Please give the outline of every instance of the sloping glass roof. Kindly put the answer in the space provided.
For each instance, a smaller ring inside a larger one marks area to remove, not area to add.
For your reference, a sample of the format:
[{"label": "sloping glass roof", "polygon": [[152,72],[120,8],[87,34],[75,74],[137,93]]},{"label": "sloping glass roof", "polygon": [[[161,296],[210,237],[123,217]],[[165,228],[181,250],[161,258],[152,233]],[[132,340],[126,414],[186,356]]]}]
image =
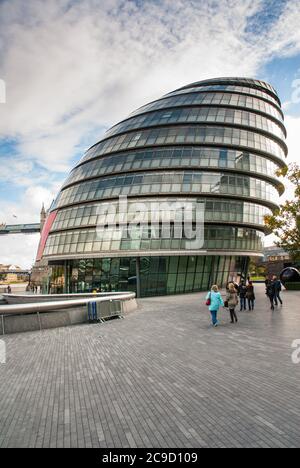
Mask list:
[{"label": "sloping glass roof", "polygon": [[190,84],[177,89],[184,89],[189,88],[195,86],[199,86],[211,84],[218,84],[222,83],[229,84],[247,85],[251,87],[259,87],[264,89],[276,96],[280,104],[280,102],[276,90],[270,84],[260,80],[251,79],[247,78],[239,77],[218,77],[220,78],[209,79],[196,82]]}]

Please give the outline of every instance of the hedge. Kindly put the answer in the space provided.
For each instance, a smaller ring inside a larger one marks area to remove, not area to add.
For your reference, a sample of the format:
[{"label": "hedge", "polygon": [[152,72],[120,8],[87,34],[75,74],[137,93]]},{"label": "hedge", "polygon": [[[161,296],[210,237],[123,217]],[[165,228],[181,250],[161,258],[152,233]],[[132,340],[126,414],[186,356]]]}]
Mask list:
[{"label": "hedge", "polygon": [[284,285],[287,290],[296,291],[300,291],[300,282],[287,282],[289,283],[285,283]]}]

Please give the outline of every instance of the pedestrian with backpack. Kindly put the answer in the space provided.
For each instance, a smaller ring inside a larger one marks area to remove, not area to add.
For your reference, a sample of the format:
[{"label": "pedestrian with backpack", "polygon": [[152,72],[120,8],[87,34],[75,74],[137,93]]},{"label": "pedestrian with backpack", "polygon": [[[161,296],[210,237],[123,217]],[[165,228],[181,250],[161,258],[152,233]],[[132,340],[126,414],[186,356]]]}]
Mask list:
[{"label": "pedestrian with backpack", "polygon": [[207,294],[206,299],[206,304],[209,308],[210,314],[211,312],[212,322],[213,326],[216,327],[218,326],[218,322],[217,315],[220,308],[222,305],[224,308],[224,302],[219,291],[219,289],[217,285],[213,285],[210,292]]}]

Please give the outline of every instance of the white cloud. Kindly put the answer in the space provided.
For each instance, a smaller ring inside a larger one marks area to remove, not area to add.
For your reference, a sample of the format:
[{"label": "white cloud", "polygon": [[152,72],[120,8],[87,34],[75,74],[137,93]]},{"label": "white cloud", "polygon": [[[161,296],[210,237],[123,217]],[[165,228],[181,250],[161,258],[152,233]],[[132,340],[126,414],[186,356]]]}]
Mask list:
[{"label": "white cloud", "polygon": [[95,131],[99,131],[96,139],[101,137],[104,128],[126,116],[128,112],[148,101],[185,83],[211,76],[230,75],[254,75],[262,62],[276,53],[290,53],[300,49],[299,28],[283,27],[288,23],[297,25],[300,21],[300,12],[296,1],[290,1],[284,13],[269,32],[267,28],[258,38],[247,33],[247,20],[262,8],[263,2],[246,0],[205,1],[166,0],[162,2],[147,1],[138,7],[131,1],[98,1],[88,0],[70,3],[66,0],[46,2],[39,0],[27,1],[16,0],[12,2],[4,1],[1,5],[1,34],[5,39],[1,63],[1,74],[7,83],[7,104],[0,108],[0,135],[19,139],[19,151],[24,157],[36,159],[47,168],[65,171],[77,148],[86,143],[94,143]]},{"label": "white cloud", "polygon": [[43,202],[47,208],[49,207],[59,188],[60,187],[54,185],[52,191],[38,185],[33,185],[34,181],[32,181],[32,185],[25,190],[22,199],[22,205],[18,202],[0,201],[0,223],[3,222],[7,224],[30,223],[35,222],[39,222],[38,214],[40,213]]},{"label": "white cloud", "polygon": [[[295,51],[299,52],[300,45],[300,38],[299,19],[300,15],[299,2],[298,0],[287,0],[283,14],[279,18],[275,27],[271,29],[271,30],[267,36],[269,42],[265,43],[265,48],[271,48],[272,52],[276,54],[280,54],[281,57],[294,55]],[[262,35],[262,42],[266,37],[266,35]]]},{"label": "white cloud", "polygon": [[[45,206],[49,206],[59,187],[53,187],[52,192],[41,186],[30,185],[25,191],[22,204],[5,201],[0,201],[0,224],[4,221],[8,224],[13,224],[39,222],[39,214],[41,210],[42,203],[45,203]],[[0,263],[16,264],[24,268],[30,268],[34,261],[36,255],[39,239],[39,234],[29,235],[10,235],[0,236]]]},{"label": "white cloud", "polygon": [[300,165],[300,151],[299,147],[300,129],[300,117],[294,117],[287,115],[285,119],[285,125],[287,129],[287,139],[286,143],[287,143],[289,149],[288,162],[296,162]]},{"label": "white cloud", "polygon": [[18,235],[0,236],[0,250],[1,254],[0,259],[2,264],[12,264],[17,265],[24,269],[31,268],[34,263],[40,237],[39,234],[33,234],[29,235]]},{"label": "white cloud", "polygon": [[[288,146],[289,152],[287,160],[287,164],[295,162],[300,165],[299,137],[300,131],[300,117],[298,118],[287,115],[285,119],[285,124],[287,131],[287,138],[286,142]],[[285,182],[286,190],[281,200],[282,202],[286,200],[292,200],[294,197],[294,187],[291,183]]]}]

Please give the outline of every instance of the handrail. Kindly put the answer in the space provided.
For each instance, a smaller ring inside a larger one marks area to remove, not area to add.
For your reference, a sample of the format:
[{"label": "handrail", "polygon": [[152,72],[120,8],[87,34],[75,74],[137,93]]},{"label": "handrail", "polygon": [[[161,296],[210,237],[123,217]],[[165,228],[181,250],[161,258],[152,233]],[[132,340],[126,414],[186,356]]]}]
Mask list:
[{"label": "handrail", "polygon": [[23,300],[24,305],[27,301],[31,303],[34,299],[34,303],[41,302],[55,302],[54,299],[61,300],[71,300],[76,298],[80,299],[81,298],[94,297],[92,298],[99,297],[106,297],[110,295],[114,295],[115,296],[124,294],[124,292],[104,292],[100,293],[87,293],[53,294],[27,294],[3,293],[1,294],[4,299],[7,303],[11,303],[16,304],[21,303]]},{"label": "handrail", "polygon": [[72,297],[88,297],[95,296],[95,297],[99,296],[112,295],[110,294],[116,295],[125,294],[125,292],[115,292],[111,293],[107,292],[102,292],[100,293],[74,293],[52,294],[7,294],[9,293],[2,294],[3,296],[12,297],[33,298],[47,298],[51,297],[51,298],[55,297],[59,298]]},{"label": "handrail", "polygon": [[84,298],[80,299],[76,299],[61,301],[46,302],[32,303],[23,304],[1,305],[0,308],[0,315],[15,314],[27,314],[48,311],[50,312],[56,310],[62,309],[71,308],[75,306],[83,306],[93,302],[99,303],[104,302],[111,302],[117,300],[128,300],[137,298],[135,293],[114,293],[114,294],[100,297],[95,294],[95,296],[88,295],[89,297]]}]

